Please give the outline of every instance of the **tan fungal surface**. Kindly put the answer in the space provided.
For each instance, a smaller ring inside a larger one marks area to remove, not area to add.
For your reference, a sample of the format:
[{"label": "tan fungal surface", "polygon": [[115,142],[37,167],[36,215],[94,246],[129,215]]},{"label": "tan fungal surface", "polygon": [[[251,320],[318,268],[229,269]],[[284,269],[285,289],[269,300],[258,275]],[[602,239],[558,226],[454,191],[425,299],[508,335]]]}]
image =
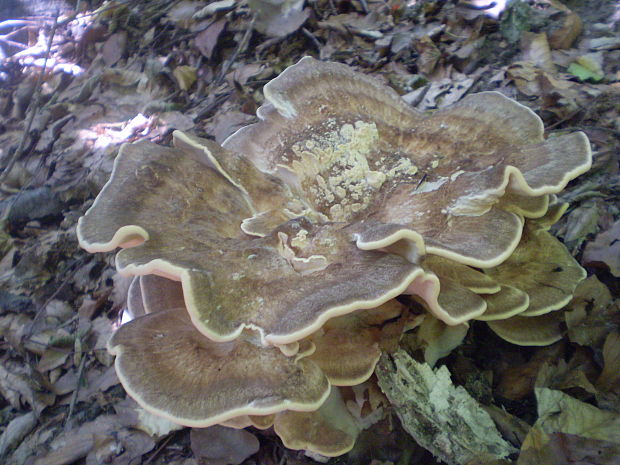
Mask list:
[{"label": "tan fungal surface", "polygon": [[450,279],[461,286],[473,292],[477,293],[492,294],[500,291],[500,286],[495,280],[486,274],[478,270],[451,260],[436,256],[429,255],[423,258],[422,265],[423,267],[430,270],[442,278]]},{"label": "tan fungal surface", "polygon": [[[471,319],[485,320],[500,337],[519,345],[547,345],[562,337],[562,311],[585,274],[563,245],[547,231],[566,209],[554,196],[571,180],[591,167],[591,152],[586,136],[580,132],[544,139],[542,121],[529,109],[495,91],[471,95],[452,106],[425,116],[410,108],[391,88],[342,64],[322,62],[306,57],[265,86],[265,103],[257,112],[259,121],[234,133],[223,145],[175,130],[171,148],[144,141],[122,146],[107,184],[77,226],[78,243],[91,253],[120,249],[115,260],[120,273],[135,276],[128,291],[128,310],[135,319],[119,328],[108,343],[116,359],[116,371],[127,392],[149,411],[183,425],[199,427],[221,424],[236,428],[273,426],[287,447],[336,457],[350,450],[362,426],[344,404],[339,386],[358,386],[370,378],[382,351],[395,351],[404,332],[422,323],[418,336],[428,362],[434,363],[462,341]],[[393,299],[409,293],[433,315],[414,315]]]},{"label": "tan fungal surface", "polygon": [[246,328],[257,330],[264,344],[288,344],[315,332],[327,319],[363,308],[373,308],[403,292],[412,280],[425,274],[424,270],[396,255],[359,250],[339,224],[315,224],[304,218],[289,220],[263,237],[247,236],[241,229],[242,220],[254,216],[256,209],[252,201],[239,186],[215,168],[205,154],[223,150],[211,144],[202,151],[167,148],[144,142],[123,146],[115,162],[112,176],[91,208],[79,222],[78,235],[81,245],[89,251],[111,250],[118,246],[133,245],[119,252],[116,258],[117,267],[121,273],[144,275],[154,274],[181,281],[185,304],[196,327],[209,338],[220,341],[235,339]]},{"label": "tan fungal surface", "polygon": [[131,318],[132,319],[147,314],[144,306],[140,284],[140,277],[134,276],[128,290],[127,303],[127,310]]},{"label": "tan fungal surface", "polygon": [[261,429],[265,429],[270,428],[273,424],[275,416],[273,414],[269,415],[262,416],[250,415],[245,415],[238,417],[233,418],[220,423],[223,427],[224,426],[231,428],[240,429],[252,426]]},{"label": "tan fungal surface", "polygon": [[586,272],[570,254],[563,244],[545,230],[537,227],[534,223],[530,223],[525,229],[521,242],[513,254],[503,264],[485,271],[500,284],[512,286],[526,293],[529,298],[527,309],[522,312],[521,316],[534,316],[560,309],[570,302],[576,287],[586,276]]},{"label": "tan fungal surface", "polygon": [[528,218],[540,218],[547,212],[549,205],[549,197],[551,196],[546,195],[534,197],[508,192],[499,200],[499,206],[505,210],[510,211]]},{"label": "tan fungal surface", "polygon": [[510,318],[487,322],[490,328],[498,335],[507,341],[515,344],[527,346],[543,346],[553,344],[561,339],[564,333],[563,329],[564,317],[561,312],[553,312],[542,315],[533,317],[514,316]]},{"label": "tan fungal surface", "polygon": [[139,281],[144,308],[146,313],[149,313],[176,308],[185,308],[185,304],[182,286],[180,282],[172,280],[155,275],[145,275],[138,277]]},{"label": "tan fungal surface", "polygon": [[523,312],[528,309],[530,300],[527,293],[513,286],[503,285],[498,293],[482,295],[487,305],[484,313],[475,319],[487,321],[509,318]]},{"label": "tan fungal surface", "polygon": [[562,337],[562,326],[564,319],[564,312],[558,311],[566,306],[573,298],[576,289],[586,276],[586,272],[571,255],[563,244],[547,231],[558,220],[566,209],[567,204],[552,204],[543,216],[527,221],[522,238],[515,252],[500,266],[484,270],[488,275],[503,286],[498,294],[483,296],[487,303],[487,310],[478,319],[487,321],[490,327],[501,337],[515,344],[528,345],[544,345],[553,343]]},{"label": "tan fungal surface", "polygon": [[381,345],[391,344],[387,339],[396,339],[392,345],[396,345],[402,333],[402,327],[392,335],[386,328],[391,322],[397,326],[404,308],[393,299],[377,308],[360,311],[329,320],[320,330],[308,339],[315,344],[315,350],[307,358],[317,364],[325,374],[333,386],[351,386],[359,384],[365,381],[370,377],[381,354]]},{"label": "tan fungal surface", "polygon": [[226,343],[210,341],[193,326],[184,309],[176,309],[147,314],[120,327],[114,334],[108,344],[110,352],[115,355],[117,373],[127,392],[146,409],[179,424],[197,427],[204,427],[246,415],[268,415],[284,410],[314,411],[323,403],[329,392],[329,383],[319,368],[309,360],[286,357],[277,348],[258,346],[242,338]]},{"label": "tan fungal surface", "polygon": [[[410,241],[419,255],[427,252],[477,267],[495,266],[507,258],[519,241],[522,225],[519,215],[530,216],[543,215],[546,195],[558,192],[572,179],[588,169],[591,162],[589,143],[581,132],[544,141],[542,121],[527,108],[493,91],[472,95],[450,107],[425,117],[405,105],[394,91],[344,65],[319,61],[306,57],[266,85],[264,90],[267,103],[257,111],[261,122],[241,129],[223,143],[226,148],[249,157],[261,171],[279,177],[309,210],[313,220],[347,222],[358,246],[367,250],[387,247],[400,240]],[[512,206],[502,210],[500,200],[507,192],[511,197],[505,203]],[[544,200],[529,201],[523,197],[537,197]]]},{"label": "tan fungal surface", "polygon": [[[537,218],[544,214],[550,195],[561,190],[567,182],[589,168],[591,156],[587,140],[581,132],[544,140],[541,120],[528,109],[496,92],[477,93],[431,115],[422,115],[408,107],[392,89],[344,65],[305,58],[265,86],[266,104],[258,110],[259,122],[239,130],[224,143],[225,150],[213,142],[176,131],[173,149],[142,142],[122,147],[110,180],[78,226],[79,243],[90,252],[126,247],[117,256],[117,267],[123,274],[154,275],[181,281],[184,302],[196,327],[209,338],[222,342],[239,336],[244,328],[258,330],[263,344],[287,345],[314,333],[328,319],[362,309],[375,307],[405,291],[422,297],[431,312],[448,324],[458,324],[481,315],[488,304],[477,294],[498,292],[475,268],[490,268],[505,262],[520,242],[524,217]],[[419,264],[425,253],[455,263],[456,274],[439,263],[422,269]]]},{"label": "tan fungal surface", "polygon": [[467,333],[469,328],[468,324],[452,325],[447,325],[442,321],[430,315],[426,315],[417,333],[417,341],[424,350],[424,356],[425,362],[432,366],[441,358],[447,356],[450,352],[461,344]]},{"label": "tan fungal surface", "polygon": [[329,457],[342,455],[352,449],[360,429],[354,418],[348,410],[338,389],[334,387],[325,403],[316,412],[299,412],[287,411],[276,414],[274,424],[274,429],[287,448],[298,450],[310,450]]}]

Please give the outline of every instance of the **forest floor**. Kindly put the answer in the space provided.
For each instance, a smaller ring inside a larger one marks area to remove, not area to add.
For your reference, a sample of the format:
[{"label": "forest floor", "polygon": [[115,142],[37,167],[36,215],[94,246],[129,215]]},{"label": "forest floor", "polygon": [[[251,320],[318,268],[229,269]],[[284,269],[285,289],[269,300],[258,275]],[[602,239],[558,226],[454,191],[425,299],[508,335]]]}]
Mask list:
[{"label": "forest floor", "polygon": [[[474,1],[327,0],[269,2],[122,0],[81,2],[83,10],[39,11],[33,16],[11,17],[11,11],[0,11],[0,161],[0,204],[3,214],[0,241],[0,463],[11,465],[34,464],[218,464],[189,427],[161,435],[146,434],[117,377],[106,344],[125,305],[127,282],[115,273],[113,254],[89,254],[78,247],[75,226],[109,177],[120,144],[144,139],[169,145],[174,128],[221,142],[239,128],[255,121],[264,84],[306,55],[347,64],[390,85],[419,111],[428,112],[447,106],[472,93],[494,89],[526,105],[543,119],[548,136],[579,130],[587,133],[593,148],[593,168],[570,184],[559,198],[571,205],[553,231],[588,272],[588,287],[567,312],[565,338],[549,347],[518,347],[502,341],[481,325],[473,324],[464,344],[438,363],[449,368],[454,383],[462,386],[488,411],[517,452],[504,461],[481,458],[471,464],[617,464],[620,456],[620,217],[619,147],[620,139],[620,4],[614,1],[540,0],[504,2]],[[388,412],[389,419],[366,434],[351,455],[333,459],[329,463],[432,464],[434,459],[397,426],[398,418]],[[256,464],[303,464],[316,462],[301,452],[285,449],[271,430],[250,430],[261,441],[258,453],[233,463]],[[541,411],[538,387],[560,394],[552,430],[536,421]]]}]

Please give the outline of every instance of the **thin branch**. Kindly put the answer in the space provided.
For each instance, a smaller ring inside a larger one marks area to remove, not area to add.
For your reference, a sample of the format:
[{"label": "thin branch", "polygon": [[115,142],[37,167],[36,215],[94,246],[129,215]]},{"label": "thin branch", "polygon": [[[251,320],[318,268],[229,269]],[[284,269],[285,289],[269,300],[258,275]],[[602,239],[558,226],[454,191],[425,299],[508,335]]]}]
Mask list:
[{"label": "thin branch", "polygon": [[54,21],[50,34],[44,58],[43,66],[35,84],[35,93],[32,102],[32,109],[18,147],[13,153],[4,170],[0,175],[0,185],[4,182],[13,168],[16,162],[22,154],[36,113],[40,103],[41,97],[42,80],[45,73],[47,64],[52,46],[53,39],[58,26],[58,14],[57,14]]},{"label": "thin branch", "polygon": [[67,431],[71,429],[71,420],[75,406],[77,402],[79,392],[84,370],[86,359],[87,358],[86,354],[83,354],[78,370],[77,376],[76,387],[72,394],[68,413],[64,425],[64,430]]},{"label": "thin branch", "polygon": [[304,27],[301,28],[303,34],[310,39],[317,49],[320,52],[322,48],[321,44],[315,35],[310,31]]},{"label": "thin branch", "polygon": [[2,29],[14,27],[19,27],[26,26],[37,25],[37,21],[27,20],[7,20],[0,22],[0,29]]},{"label": "thin branch", "polygon": [[69,270],[74,267],[63,280],[63,281],[58,287],[37,310],[33,319],[28,329],[24,333],[23,340],[30,340],[34,332],[35,326],[42,316],[48,304],[59,294],[75,275],[80,268],[80,265],[86,262],[87,258],[88,257],[84,256],[72,261],[67,268]]},{"label": "thin branch", "polygon": [[174,436],[176,432],[173,432],[167,437],[149,458],[145,461],[143,465],[147,465],[151,463],[161,452],[167,446]]},{"label": "thin branch", "polygon": [[224,64],[217,78],[213,84],[213,88],[217,87],[223,80],[240,53],[242,53],[246,49],[253,31],[255,22],[257,17],[254,15],[251,20],[250,24],[247,28],[233,55]]}]

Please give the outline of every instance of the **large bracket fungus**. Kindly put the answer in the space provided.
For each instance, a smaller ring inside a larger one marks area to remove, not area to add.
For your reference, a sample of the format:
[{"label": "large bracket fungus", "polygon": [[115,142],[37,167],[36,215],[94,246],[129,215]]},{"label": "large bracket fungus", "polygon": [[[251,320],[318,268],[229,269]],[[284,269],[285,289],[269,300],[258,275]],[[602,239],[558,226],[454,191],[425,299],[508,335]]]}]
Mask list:
[{"label": "large bracket fungus", "polygon": [[[471,95],[448,108],[424,115],[408,107],[393,90],[343,64],[322,62],[306,57],[264,86],[266,103],[258,110],[259,121],[236,132],[222,144],[176,131],[170,148],[143,141],[122,146],[109,181],[77,226],[80,245],[93,253],[122,248],[115,260],[120,273],[138,276],[130,288],[129,307],[138,318],[120,328],[110,341],[120,379],[129,393],[148,409],[184,425],[205,426],[221,423],[275,425],[287,444],[333,455],[348,450],[357,433],[350,422],[331,437],[344,437],[346,444],[321,444],[321,437],[291,436],[299,415],[316,415],[317,424],[336,424],[319,413],[332,387],[359,384],[370,376],[382,348],[396,344],[409,319],[391,299],[402,294],[413,294],[435,317],[452,326],[474,319],[486,320],[499,335],[520,344],[550,343],[557,335],[557,327],[529,340],[524,329],[540,318],[551,321],[555,312],[566,304],[584,273],[563,246],[545,230],[559,216],[554,195],[591,166],[588,138],[580,132],[544,139],[542,121],[529,109],[495,91]],[[340,370],[333,352],[347,354]],[[384,332],[384,321],[401,321]],[[544,257],[533,252],[539,247],[547,250]],[[339,402],[333,387],[329,402]]]}]

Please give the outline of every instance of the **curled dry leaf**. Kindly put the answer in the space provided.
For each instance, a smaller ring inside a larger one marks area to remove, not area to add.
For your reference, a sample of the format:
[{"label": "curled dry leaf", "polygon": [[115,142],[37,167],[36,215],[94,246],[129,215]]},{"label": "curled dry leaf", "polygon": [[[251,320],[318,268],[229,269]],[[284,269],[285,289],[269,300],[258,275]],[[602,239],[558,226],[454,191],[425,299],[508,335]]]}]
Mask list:
[{"label": "curled dry leaf", "polygon": [[588,243],[584,251],[583,262],[585,264],[603,263],[607,265],[611,273],[616,277],[620,277],[620,220],[617,221],[607,230],[598,234],[594,241]]}]

